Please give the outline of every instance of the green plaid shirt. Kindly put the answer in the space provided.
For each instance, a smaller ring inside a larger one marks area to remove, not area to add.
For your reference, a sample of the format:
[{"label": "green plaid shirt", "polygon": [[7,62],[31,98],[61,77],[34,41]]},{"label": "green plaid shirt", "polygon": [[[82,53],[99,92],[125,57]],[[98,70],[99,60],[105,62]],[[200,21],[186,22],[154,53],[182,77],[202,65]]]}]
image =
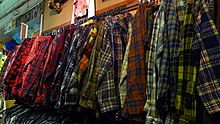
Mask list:
[{"label": "green plaid shirt", "polygon": [[182,41],[182,48],[180,52],[178,64],[178,78],[177,87],[175,107],[176,107],[177,113],[176,123],[189,123],[194,122],[195,124],[196,114],[196,103],[195,92],[196,72],[196,67],[195,63],[193,59],[192,49],[192,45],[194,36],[194,18],[192,8],[192,3],[188,0],[185,9],[184,22],[181,31],[182,37],[181,35]]},{"label": "green plaid shirt", "polygon": [[125,101],[127,93],[126,90],[127,92],[127,74],[128,60],[128,56],[130,48],[130,44],[132,32],[132,21],[129,21],[128,26],[128,42],[126,48],[125,54],[124,57],[121,71],[121,75],[119,84],[118,88],[119,86],[120,99],[122,109],[123,108]]},{"label": "green plaid shirt", "polygon": [[160,53],[164,52],[166,55],[167,51],[165,53],[163,50],[164,37],[165,25],[165,13],[166,5],[162,0],[161,5],[157,13],[156,14],[153,26],[152,36],[150,45],[148,58],[147,65],[147,79],[146,88],[147,100],[144,108],[146,112],[147,110],[147,114],[145,122],[146,124],[150,124],[154,122],[160,122],[160,120],[156,114],[156,103],[158,95],[157,93],[160,91],[163,92],[163,90],[161,89],[167,88],[166,84],[160,83],[161,84],[158,83],[156,75],[159,75],[159,71],[161,70],[161,66],[157,63],[162,60],[161,59],[162,57]]},{"label": "green plaid shirt", "polygon": [[166,17],[167,25],[168,51],[169,51],[168,55],[168,59],[167,59],[169,64],[168,65],[168,73],[164,74],[168,76],[169,91],[168,96],[169,96],[168,103],[168,118],[165,123],[169,122],[170,123],[168,124],[173,123],[175,116],[175,105],[176,91],[178,71],[178,60],[179,54],[182,48],[181,36],[180,31],[180,25],[178,20],[177,5],[176,1],[168,0],[167,5],[167,10]]},{"label": "green plaid shirt", "polygon": [[98,68],[96,68],[98,65],[97,60],[100,55],[100,51],[103,40],[102,39],[104,35],[104,32],[106,29],[105,23],[102,23],[99,28],[99,30],[96,39],[94,43],[93,49],[89,60],[90,60],[87,73],[86,74],[85,78],[83,83],[84,85],[81,92],[79,104],[83,107],[90,109],[96,110],[97,108],[97,101],[96,90],[97,74],[98,74],[97,71]]}]

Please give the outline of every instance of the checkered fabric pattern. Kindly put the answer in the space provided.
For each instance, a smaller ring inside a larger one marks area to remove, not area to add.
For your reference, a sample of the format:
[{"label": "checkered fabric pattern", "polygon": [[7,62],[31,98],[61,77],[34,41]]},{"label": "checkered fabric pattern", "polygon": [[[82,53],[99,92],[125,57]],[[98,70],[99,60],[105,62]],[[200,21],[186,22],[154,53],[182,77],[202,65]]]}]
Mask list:
[{"label": "checkered fabric pattern", "polygon": [[16,71],[14,70],[15,72],[18,71],[18,72],[15,77],[16,79],[15,78],[15,83],[13,87],[12,88],[12,94],[14,99],[17,99],[18,97],[17,98],[20,87],[21,89],[22,84],[20,84],[21,82],[22,77],[23,69],[28,57],[32,47],[34,40],[35,39],[28,39],[24,40],[20,49],[21,49],[20,52],[20,57],[15,60],[19,60],[17,62],[18,65],[19,63],[19,68],[16,69]]},{"label": "checkered fabric pattern", "polygon": [[2,73],[2,78],[1,76],[2,80],[3,90],[3,94],[5,95],[5,99],[11,99],[11,94],[10,96],[11,92],[11,88],[14,84],[15,83],[11,84],[6,82],[6,79],[8,78],[6,78],[9,73],[8,73],[11,69],[11,67],[17,55],[19,48],[20,50],[20,44],[19,46],[15,46],[13,50],[9,52],[6,60],[3,66]]},{"label": "checkered fabric pattern", "polygon": [[[154,122],[160,122],[160,120],[156,114],[156,105],[157,97],[158,95],[162,96],[163,93],[159,94],[156,93],[159,92],[159,89],[167,87],[165,83],[164,82],[160,82],[160,84],[157,83],[158,77],[155,77],[160,74],[157,70],[161,70],[161,66],[159,65],[158,65],[157,61],[161,61],[160,60],[162,56],[159,56],[162,50],[164,54],[167,54],[168,51],[163,51],[164,35],[165,27],[165,14],[166,4],[162,1],[158,11],[157,11],[153,25],[153,28],[151,42],[149,48],[149,52],[147,64],[147,79],[146,88],[147,88],[146,92],[147,96],[147,100],[145,104],[145,111],[147,111],[147,113],[145,121],[146,124],[150,124]],[[162,67],[166,67],[165,65]],[[163,92],[165,91],[160,91]]]},{"label": "checkered fabric pattern", "polygon": [[104,36],[104,31],[105,31],[107,27],[104,21],[99,27],[99,30],[95,41],[94,44],[90,59],[88,60],[90,60],[87,73],[86,74],[83,84],[82,90],[80,94],[80,99],[79,103],[82,107],[91,109],[96,110],[97,108],[97,104],[98,104],[97,100],[96,91],[97,83],[96,85],[97,79],[97,70],[99,66],[99,64],[97,62],[100,55],[101,46],[103,41],[102,39]]},{"label": "checkered fabric pattern", "polygon": [[168,45],[169,52],[168,56],[169,66],[168,78],[169,86],[169,92],[168,96],[171,98],[169,98],[168,111],[171,115],[170,114],[172,120],[173,118],[174,120],[175,116],[173,113],[175,113],[175,106],[176,90],[178,71],[178,60],[179,54],[182,48],[181,36],[180,31],[181,30],[180,27],[178,20],[177,9],[176,1],[170,1],[168,2],[167,3],[167,11],[166,15],[167,29],[168,42],[169,46]]},{"label": "checkered fabric pattern", "polygon": [[62,83],[65,69],[67,61],[68,53],[68,51],[72,42],[72,36],[74,33],[76,28],[74,28],[70,30],[66,30],[69,32],[66,35],[66,36],[59,40],[63,40],[64,41],[64,45],[62,50],[62,54],[57,68],[56,67],[56,71],[53,81],[51,88],[51,92],[50,101],[55,102],[57,102],[60,96],[60,90]]},{"label": "checkered fabric pattern", "polygon": [[126,94],[127,82],[127,74],[128,60],[128,56],[130,48],[130,43],[132,36],[131,38],[132,34],[132,21],[130,20],[128,24],[128,40],[125,53],[124,56],[123,62],[121,70],[121,74],[120,78],[119,87],[120,99],[121,107],[123,108],[125,102],[126,96],[127,92]]},{"label": "checkered fabric pattern", "polygon": [[144,112],[144,106],[146,99],[146,73],[145,66],[146,68],[145,61],[145,51],[147,29],[146,28],[146,24],[145,9],[150,7],[149,5],[141,4],[140,4],[138,9],[134,17],[132,24],[133,29],[132,34],[132,38],[130,44],[130,48],[128,60],[127,84],[127,95],[125,101],[125,103],[123,109],[124,113],[127,113],[127,115],[138,114],[140,114]]},{"label": "checkered fabric pattern", "polygon": [[32,46],[31,50],[29,54],[26,62],[23,69],[22,80],[22,86],[19,93],[19,97],[22,99],[24,99],[26,103],[32,105],[34,101],[36,98],[37,93],[39,89],[40,79],[42,73],[42,69],[45,61],[45,55],[47,54],[49,46],[52,40],[51,36],[46,37],[42,36],[38,36],[35,40]]},{"label": "checkered fabric pattern", "polygon": [[194,26],[195,22],[194,20],[192,4],[190,0],[187,0],[185,11],[183,27],[181,30],[182,34],[182,49],[181,49],[178,61],[178,78],[175,107],[176,107],[177,112],[176,123],[189,123],[194,122],[195,124],[196,114],[196,104],[195,91],[196,73],[197,75],[196,66],[194,60],[194,56],[192,52],[192,46],[194,35]]},{"label": "checkered fabric pattern", "polygon": [[215,113],[220,111],[220,92],[219,94],[220,88],[219,82],[220,80],[220,72],[219,74],[220,66],[220,61],[219,63],[220,57],[220,36],[218,30],[217,30],[213,20],[212,20],[208,9],[206,4],[204,3],[202,8],[201,9],[201,18],[196,22],[196,26],[195,28],[196,34],[193,45],[193,50],[194,52],[197,57],[199,63],[198,70],[198,80],[196,83],[196,88],[201,99],[205,107],[210,114]]},{"label": "checkered fabric pattern", "polygon": [[6,96],[8,96],[8,94],[11,98],[12,96],[14,87],[18,84],[16,84],[16,79],[20,73],[22,73],[24,62],[21,61],[26,61],[26,55],[27,57],[29,53],[33,43],[33,39],[30,39],[28,38],[23,41],[22,45],[18,46],[15,47],[19,47],[18,48],[17,52],[13,54],[11,61],[9,63],[9,67],[8,65],[7,70],[3,79],[5,80],[3,80],[5,84],[6,85],[8,85],[5,87],[8,87],[7,91],[9,91]]},{"label": "checkered fabric pattern", "polygon": [[42,76],[40,82],[39,90],[37,94],[37,96],[36,103],[42,105],[46,106],[50,104],[50,100],[51,88],[52,82],[54,78],[55,72],[58,65],[59,60],[62,53],[62,49],[64,44],[64,40],[59,40],[64,38],[66,34],[66,31],[65,31],[61,34],[56,35],[49,47],[49,49],[47,55],[46,57],[45,55],[45,60],[46,60],[43,66],[42,71]]},{"label": "checkered fabric pattern", "polygon": [[65,99],[65,105],[74,105],[78,104],[79,100],[79,88],[77,75],[79,71],[80,67],[80,62],[82,58],[84,50],[85,51],[87,50],[85,49],[89,41],[89,40],[91,33],[92,28],[93,30],[94,25],[92,24],[88,25],[87,24],[83,30],[82,35],[83,37],[80,38],[78,42],[80,42],[82,43],[80,47],[76,48],[78,53],[77,54],[75,62],[74,60],[73,71],[70,76],[71,76],[69,82],[69,83],[65,92],[64,101]]},{"label": "checkered fabric pattern", "polygon": [[97,60],[97,64],[100,65],[96,67],[97,69],[97,75],[95,80],[97,80],[97,88],[96,93],[99,105],[100,105],[101,113],[109,112],[110,111],[119,109],[119,100],[116,87],[117,88],[114,75],[115,72],[114,69],[113,61],[114,63],[114,42],[118,42],[116,41],[114,41],[113,36],[114,38],[113,32],[114,34],[114,25],[117,21],[111,20],[114,18],[110,17],[107,17],[105,20],[106,26],[106,30],[104,30],[104,35],[101,47],[100,48],[100,55]]}]

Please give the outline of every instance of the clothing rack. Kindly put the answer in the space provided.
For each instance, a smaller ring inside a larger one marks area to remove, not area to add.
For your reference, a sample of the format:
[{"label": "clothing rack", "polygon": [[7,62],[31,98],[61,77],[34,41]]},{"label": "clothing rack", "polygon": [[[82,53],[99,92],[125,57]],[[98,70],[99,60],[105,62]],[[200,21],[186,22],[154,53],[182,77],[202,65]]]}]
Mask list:
[{"label": "clothing rack", "polygon": [[89,20],[94,20],[99,21],[103,19],[104,17],[114,14],[114,13],[126,10],[136,6],[140,4],[140,2],[134,2],[134,3],[126,5],[121,6],[108,11],[102,13],[89,18],[86,18],[79,21],[73,24],[68,25],[52,31],[53,32],[50,32],[46,34],[43,35],[46,36],[56,34],[63,31],[65,29],[73,27],[78,26],[88,21]]},{"label": "clothing rack", "polygon": [[72,26],[78,26],[83,23],[84,23],[89,20],[91,19],[95,20],[94,19],[98,21],[102,19],[104,17],[108,16],[117,12],[118,12],[131,8],[136,6],[139,5],[139,2],[134,2],[134,3],[126,5],[121,6],[108,11],[102,13],[89,18],[84,19],[79,21],[79,22],[74,23],[76,24],[72,24]]}]

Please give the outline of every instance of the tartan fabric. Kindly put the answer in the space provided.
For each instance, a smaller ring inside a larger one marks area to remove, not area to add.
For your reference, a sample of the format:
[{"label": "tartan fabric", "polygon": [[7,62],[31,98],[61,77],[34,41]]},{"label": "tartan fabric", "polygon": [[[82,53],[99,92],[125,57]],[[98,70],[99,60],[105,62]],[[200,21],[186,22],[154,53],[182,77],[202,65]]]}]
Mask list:
[{"label": "tartan fabric", "polygon": [[162,45],[164,44],[165,36],[164,37],[165,29],[165,12],[166,6],[165,2],[161,1],[161,5],[156,13],[155,19],[153,24],[153,28],[151,41],[150,46],[147,65],[147,71],[146,73],[147,77],[146,90],[147,100],[144,108],[147,113],[145,121],[146,124],[150,124],[155,122],[160,123],[160,119],[159,118],[156,114],[156,103],[157,97],[164,97],[167,91],[166,90],[168,86],[167,87],[166,77],[160,79],[161,81],[159,82],[156,76],[156,75],[165,74],[167,73],[166,64],[167,60],[161,62],[163,62],[160,67],[161,58],[164,57],[165,60],[167,56],[166,56],[168,51],[166,45]]},{"label": "tartan fabric", "polygon": [[[14,48],[14,49],[10,51],[9,52],[7,56],[6,62],[5,60],[2,70],[2,74],[1,77],[2,79],[3,91],[2,91],[4,95],[8,95],[6,94],[11,92],[8,86],[6,88],[6,86],[4,82],[5,78],[7,75],[6,71],[7,72],[10,70],[11,66],[10,66],[14,59],[15,59],[15,55],[16,56],[18,51],[20,47],[20,45],[15,47]],[[10,99],[10,96],[5,96],[5,99]]]},{"label": "tartan fabric", "polygon": [[120,98],[121,108],[123,108],[125,102],[126,96],[127,92],[126,94],[127,80],[127,74],[128,60],[128,56],[130,48],[130,43],[132,36],[131,38],[132,32],[132,20],[131,22],[132,18],[128,23],[128,30],[127,37],[128,35],[128,40],[125,53],[124,56],[123,62],[122,64],[121,73],[119,85],[118,88],[119,86],[119,90]]},{"label": "tartan fabric", "polygon": [[208,4],[207,5],[208,7],[211,18],[214,20],[216,19],[215,14],[215,10],[216,12],[215,8],[216,9],[214,4],[215,4],[214,0],[208,0],[208,3],[207,1]]},{"label": "tartan fabric", "polygon": [[[118,72],[115,70],[114,66],[117,61],[116,59],[120,59],[123,55],[117,55],[122,48],[122,44],[121,37],[117,39],[115,39],[118,32],[120,32],[116,25],[118,22],[117,18],[107,17],[106,16],[105,22],[106,26],[106,30],[104,30],[104,35],[101,48],[100,51],[100,55],[97,60],[97,65],[98,63],[99,67],[97,67],[97,74],[96,78],[97,82],[97,88],[96,93],[101,112],[102,113],[120,109],[119,108],[119,99],[117,89],[118,89],[117,85],[118,84],[114,81],[118,79],[116,77]],[[117,44],[119,46],[114,46]]]},{"label": "tartan fabric", "polygon": [[[125,56],[126,47],[128,40],[128,25],[130,20],[132,16],[131,14],[126,14],[121,17],[119,17],[120,19],[115,23],[113,28],[112,31],[112,38],[113,44],[112,48],[114,52],[113,53],[113,59],[114,77],[115,86],[116,96],[117,94],[119,98],[117,99],[120,99],[119,94],[120,94],[119,87],[120,80],[122,71],[122,66],[124,58],[125,60],[124,54]],[[126,92],[126,87],[124,87],[124,92]]]},{"label": "tartan fabric", "polygon": [[146,25],[147,33],[146,46],[147,44],[146,49],[146,55],[145,60],[146,66],[148,65],[147,61],[148,63],[149,54],[150,46],[152,35],[154,20],[154,12],[155,8],[157,11],[159,7],[159,4],[158,6],[154,6],[151,8],[147,8],[145,11],[147,21]]},{"label": "tartan fabric", "polygon": [[80,63],[80,66],[78,74],[78,81],[79,89],[82,89],[85,75],[88,70],[89,63],[91,54],[94,44],[95,41],[97,36],[98,31],[98,27],[96,24],[93,29],[92,28],[91,32],[92,33],[89,39],[88,45],[87,43],[85,50],[84,48],[83,52],[83,56]]},{"label": "tartan fabric", "polygon": [[56,69],[55,75],[53,81],[52,85],[51,86],[51,92],[50,101],[55,103],[59,100],[60,94],[60,90],[63,79],[65,69],[66,65],[66,63],[68,55],[68,51],[70,46],[72,42],[72,36],[74,33],[76,28],[74,28],[70,30],[67,30],[67,32],[66,36],[61,38],[60,40],[62,41],[62,40],[64,41],[64,45],[62,49],[62,54],[60,60]]},{"label": "tartan fabric", "polygon": [[[14,65],[14,69],[13,72],[10,72],[11,75],[12,73],[16,72],[14,76],[15,80],[14,81],[13,80],[14,84],[12,88],[12,92],[13,98],[15,98],[16,100],[18,93],[19,88],[20,90],[21,83],[20,85],[21,78],[23,71],[24,65],[27,60],[29,54],[31,50],[34,40],[35,39],[25,39],[23,42],[19,51],[21,52],[18,53],[18,57],[16,59],[16,65]],[[17,66],[18,68],[15,67]]]},{"label": "tartan fabric", "polygon": [[74,62],[76,61],[77,53],[78,52],[77,49],[81,46],[83,41],[82,42],[78,42],[80,39],[81,33],[83,32],[83,28],[85,27],[78,27],[80,28],[76,28],[76,30],[75,30],[73,35],[72,36],[72,41],[69,48],[67,52],[66,59],[66,64],[64,68],[65,68],[63,73],[63,78],[61,84],[61,86],[59,90],[60,93],[58,101],[56,105],[58,107],[62,107],[64,106],[65,94],[67,87],[68,89],[69,80],[70,82],[71,73],[72,73],[75,66],[74,65],[75,63]]},{"label": "tartan fabric", "polygon": [[198,60],[196,61],[199,61],[198,71],[198,75],[196,85],[197,92],[201,99],[205,107],[210,114],[212,114],[220,111],[220,96],[219,92],[220,88],[219,84],[220,72],[219,74],[220,65],[220,61],[219,63],[220,57],[219,55],[220,51],[220,38],[218,30],[217,30],[213,20],[212,20],[208,9],[206,4],[203,4],[203,6],[201,9],[201,20],[197,20],[195,29],[196,33],[195,40],[194,38],[193,48],[195,55],[195,56],[199,56]]},{"label": "tartan fabric", "polygon": [[43,65],[45,61],[45,56],[47,52],[49,45],[51,42],[51,36],[46,37],[42,36],[38,36],[35,40],[33,44],[30,52],[26,62],[23,69],[22,79],[21,82],[22,86],[20,90],[20,93],[18,94],[20,99],[25,101],[26,104],[30,103],[30,105],[33,104],[33,103],[36,98],[37,92],[39,89],[40,77],[41,77]]},{"label": "tartan fabric", "polygon": [[[16,63],[16,59],[18,55],[19,51],[21,47],[21,45],[17,45],[17,47],[16,45],[13,51],[12,50],[9,57],[8,64],[6,61],[7,66],[5,72],[3,73],[4,77],[3,75],[3,80],[6,84],[6,81],[9,85],[10,83],[10,78],[7,82],[8,75],[9,76],[11,71],[13,70],[13,66],[15,65],[12,65]],[[12,81],[11,81],[12,83],[14,82]]]},{"label": "tartan fabric", "polygon": [[174,113],[175,111],[175,106],[176,90],[178,71],[178,58],[180,51],[182,47],[181,37],[180,32],[180,26],[178,21],[178,17],[176,9],[176,3],[173,1],[171,1],[167,3],[167,12],[166,16],[167,22],[167,33],[169,45],[169,51],[168,55],[169,55],[168,59],[169,63],[169,72],[166,74],[168,74],[169,82],[169,92],[168,96],[170,97],[168,103],[169,103],[168,107],[168,112],[170,113],[171,119],[174,119],[175,117]]},{"label": "tartan fabric", "polygon": [[77,52],[76,59],[73,64],[73,71],[70,76],[71,76],[66,90],[65,93],[64,99],[65,105],[74,105],[78,104],[79,100],[79,87],[77,81],[78,81],[77,76],[80,66],[80,62],[82,58],[83,54],[83,53],[86,49],[86,47],[89,41],[90,35],[92,34],[91,31],[94,25],[92,24],[88,25],[87,24],[83,30],[81,37],[77,42],[81,42],[81,45],[78,45],[78,48],[76,47]]},{"label": "tartan fabric", "polygon": [[64,40],[63,40],[67,32],[67,30],[66,30],[61,34],[56,35],[54,39],[52,41],[48,49],[48,52],[46,57],[45,58],[45,62],[42,69],[42,77],[41,77],[39,89],[37,94],[37,98],[35,101],[37,104],[47,106],[50,104],[51,85],[55,75],[55,71],[58,65],[64,44]]},{"label": "tartan fabric", "polygon": [[186,0],[176,0],[177,8],[176,7],[177,11],[179,24],[181,28],[182,28],[184,21],[185,16],[184,18],[185,15],[185,10],[186,4]]},{"label": "tartan fabric", "polygon": [[[11,58],[12,55],[15,49],[13,49],[13,50],[8,52],[7,57],[3,65],[1,72],[1,81],[3,84],[3,78],[7,69],[7,67]],[[16,48],[16,47],[15,46],[15,48]]]},{"label": "tartan fabric", "polygon": [[83,84],[82,90],[80,93],[80,99],[79,103],[82,107],[95,110],[97,109],[97,104],[98,104],[97,100],[96,91],[97,83],[96,85],[97,79],[97,71],[99,66],[97,62],[101,52],[100,53],[102,42],[103,42],[102,38],[104,37],[104,31],[105,31],[107,27],[105,22],[103,22],[99,27],[98,33],[95,41],[94,44],[89,61],[88,71],[87,71]]},{"label": "tartan fabric", "polygon": [[123,113],[127,113],[129,115],[136,114],[140,114],[144,112],[144,106],[146,99],[146,88],[145,59],[146,33],[147,33],[146,24],[145,9],[150,7],[148,6],[150,5],[140,4],[136,13],[133,20],[132,27],[133,28],[132,37],[130,45],[130,48],[128,60],[127,84],[127,94],[125,102],[123,109]]},{"label": "tartan fabric", "polygon": [[175,105],[177,112],[177,116],[175,122],[178,123],[195,123],[196,117],[196,103],[195,92],[196,72],[196,66],[193,57],[194,57],[192,51],[192,46],[194,35],[194,19],[192,7],[192,3],[188,0],[187,1],[185,11],[183,27],[181,30],[182,34],[181,39],[182,37],[182,48],[179,55],[178,64],[178,80],[177,85],[176,100]]}]

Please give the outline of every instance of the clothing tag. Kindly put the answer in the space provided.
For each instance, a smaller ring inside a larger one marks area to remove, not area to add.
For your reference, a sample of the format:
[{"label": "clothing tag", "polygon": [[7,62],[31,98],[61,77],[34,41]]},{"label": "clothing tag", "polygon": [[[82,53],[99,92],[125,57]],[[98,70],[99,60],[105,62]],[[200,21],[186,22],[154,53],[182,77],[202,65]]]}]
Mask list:
[{"label": "clothing tag", "polygon": [[95,0],[87,0],[88,10],[88,18],[95,16]]},{"label": "clothing tag", "polygon": [[73,1],[72,12],[71,24],[74,24],[75,22],[75,6]]}]

